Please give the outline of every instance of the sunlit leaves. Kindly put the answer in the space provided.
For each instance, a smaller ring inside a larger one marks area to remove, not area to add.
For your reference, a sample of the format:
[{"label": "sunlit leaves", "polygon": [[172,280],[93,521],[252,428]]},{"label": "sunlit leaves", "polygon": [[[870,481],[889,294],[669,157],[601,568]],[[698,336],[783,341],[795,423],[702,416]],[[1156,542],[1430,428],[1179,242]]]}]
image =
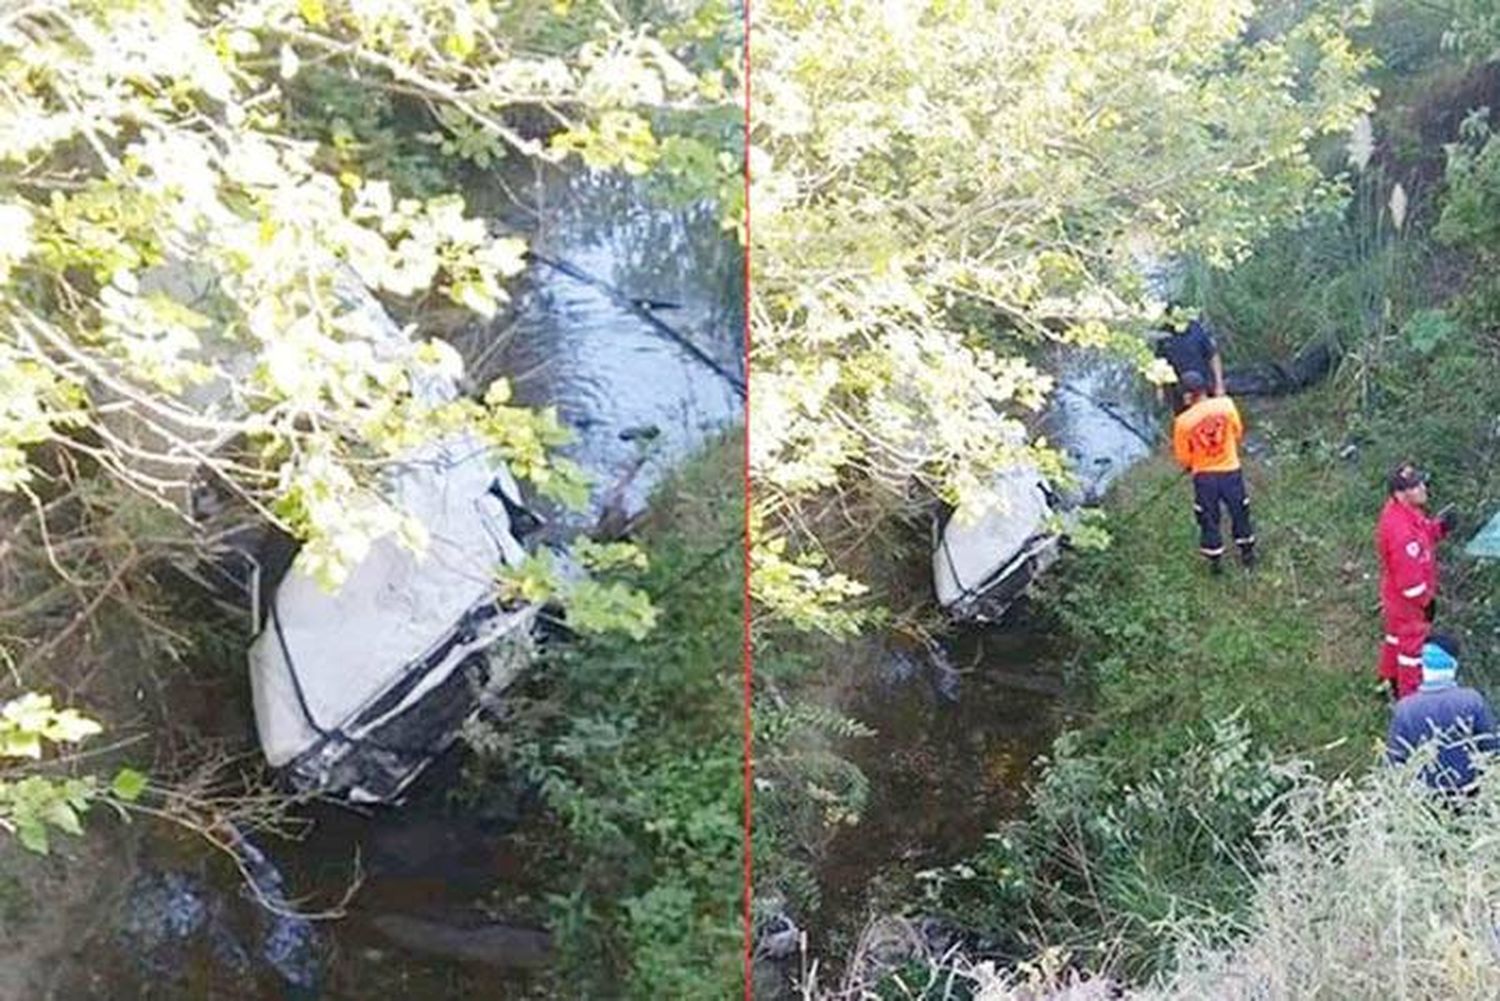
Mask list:
[{"label": "sunlit leaves", "polygon": [[0,781],[0,827],[13,833],[26,849],[39,854],[46,854],[50,850],[51,828],[73,835],[82,834],[79,816],[88,809],[92,785],[81,780],[57,780],[36,776],[29,776],[12,782]]},{"label": "sunlit leaves", "polygon": [[[100,725],[71,708],[56,709],[51,696],[29,692],[0,705],[0,829],[12,833],[27,850],[43,854],[49,851],[52,830],[78,836],[82,831],[80,819],[99,792],[95,778],[58,778],[35,774],[7,774],[6,765],[18,761],[40,761],[48,745],[76,744],[102,731]],[[136,779],[125,779],[127,788],[140,781],[132,799],[144,790],[145,778],[134,772]]]},{"label": "sunlit leaves", "polygon": [[593,126],[581,126],[560,134],[552,142],[552,149],[561,153],[577,153],[589,167],[596,169],[612,169],[618,167],[633,175],[643,174],[652,167],[659,155],[659,148],[648,121],[636,113],[622,111],[604,114]]},{"label": "sunlit leaves", "polygon": [[31,476],[25,449],[49,439],[57,428],[76,424],[75,409],[80,402],[80,390],[63,381],[53,372],[0,341],[0,493],[11,491],[29,481]]},{"label": "sunlit leaves", "polygon": [[[645,26],[613,14],[572,25],[553,13],[456,0],[237,0],[207,8],[180,0],[135,4],[41,0],[0,16],[0,282],[10,294],[0,304],[0,490],[25,482],[27,449],[48,440],[79,446],[66,430],[91,424],[100,434],[106,467],[141,492],[181,508],[190,455],[301,537],[319,579],[333,584],[382,533],[416,534],[380,491],[380,469],[440,434],[477,433],[541,492],[577,504],[587,489],[576,468],[549,455],[566,437],[554,414],[490,401],[433,399],[435,382],[457,383],[462,370],[446,363],[439,381],[420,332],[396,330],[372,293],[414,304],[435,293],[486,319],[507,304],[506,282],[524,270],[525,243],[472,215],[461,197],[432,193],[458,175],[435,175],[434,162],[464,160],[485,169],[505,154],[561,159],[576,150],[595,166],[642,172],[659,160],[656,115],[716,107],[704,82],[722,68],[686,64]],[[392,107],[398,95],[432,111],[432,121],[408,128],[410,149],[397,152],[362,110],[369,103]],[[243,439],[261,465],[240,464],[215,449]],[[673,168],[693,174],[711,165],[678,155]],[[437,130],[436,150],[414,139],[423,127]],[[714,6],[708,22],[726,29],[729,13]],[[305,126],[309,106],[327,118],[319,128]],[[385,166],[411,169],[395,178],[381,176]]]},{"label": "sunlit leaves", "polygon": [[140,798],[146,790],[148,783],[147,777],[141,772],[128,768],[124,768],[117,773],[111,782],[110,787],[111,794],[125,802],[134,802]]},{"label": "sunlit leaves", "polygon": [[51,696],[34,693],[27,693],[0,706],[0,757],[41,757],[41,740],[57,743],[75,743],[87,737],[101,732],[101,726],[72,709],[55,709]]},{"label": "sunlit leaves", "polygon": [[571,547],[567,561],[561,561],[546,548],[528,558],[520,567],[508,568],[501,574],[501,587],[510,597],[541,604],[555,602],[566,606],[568,627],[587,634],[621,633],[639,641],[655,627],[659,613],[647,594],[634,585],[626,574],[646,569],[646,555],[633,545],[619,543],[603,545],[582,538]]},{"label": "sunlit leaves", "polygon": [[[1372,104],[1363,73],[1370,62],[1344,34],[1348,12],[1333,5],[1303,5],[1274,32],[1249,33],[1257,3],[1182,0],[1153,4],[979,2],[942,5],[862,2],[815,8],[788,0],[758,9],[751,165],[757,279],[754,288],[755,402],[751,409],[751,474],[767,496],[768,528],[785,530],[788,550],[818,548],[801,513],[839,492],[876,486],[898,500],[926,492],[960,504],[983,495],[995,473],[1016,460],[998,432],[1003,423],[1037,411],[1051,388],[1047,374],[1017,357],[1048,343],[1115,350],[1157,376],[1137,336],[1161,306],[1147,301],[1135,250],[1193,251],[1220,265],[1234,261],[1270,229],[1339,203],[1343,188],[1313,163],[1312,143],[1347,131]],[[803,567],[767,559],[791,593]],[[785,603],[803,623],[820,619],[817,601],[797,609],[789,592]]]},{"label": "sunlit leaves", "polygon": [[33,223],[33,212],[24,204],[17,202],[0,202],[0,287],[9,281],[11,268],[28,256],[31,250],[31,234]]},{"label": "sunlit leaves", "polygon": [[752,550],[750,570],[752,595],[763,608],[802,631],[819,632],[838,638],[852,636],[873,619],[874,612],[853,606],[850,601],[868,593],[869,587],[841,573],[828,570],[822,557],[812,551],[789,556],[784,536],[758,539]]}]

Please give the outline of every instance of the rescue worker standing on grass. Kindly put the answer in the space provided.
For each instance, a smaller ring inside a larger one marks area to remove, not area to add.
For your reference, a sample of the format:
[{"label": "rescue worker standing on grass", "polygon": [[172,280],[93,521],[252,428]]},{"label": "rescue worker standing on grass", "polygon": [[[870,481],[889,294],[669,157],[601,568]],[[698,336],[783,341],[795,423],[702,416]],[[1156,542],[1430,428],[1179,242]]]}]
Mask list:
[{"label": "rescue worker standing on grass", "polygon": [[1436,544],[1453,529],[1457,519],[1450,505],[1435,518],[1425,515],[1428,498],[1427,476],[1409,462],[1403,462],[1388,477],[1388,499],[1381,513],[1376,530],[1376,546],[1381,568],[1380,597],[1384,628],[1378,671],[1380,680],[1390,685],[1395,698],[1402,699],[1416,691],[1422,681],[1422,647],[1434,615],[1437,586]]},{"label": "rescue worker standing on grass", "polygon": [[1249,511],[1249,504],[1237,448],[1245,435],[1243,423],[1235,403],[1227,396],[1208,397],[1205,377],[1193,369],[1182,376],[1181,387],[1187,407],[1174,419],[1173,444],[1175,460],[1192,474],[1194,486],[1194,509],[1200,532],[1200,552],[1208,559],[1212,574],[1222,574],[1221,558],[1225,550],[1221,526],[1221,505],[1228,508],[1234,538],[1244,567],[1253,567],[1255,560],[1255,539]]},{"label": "rescue worker standing on grass", "polygon": [[1225,384],[1222,360],[1213,337],[1208,328],[1197,318],[1185,319],[1184,308],[1179,304],[1174,304],[1167,334],[1156,344],[1155,354],[1168,362],[1177,378],[1177,382],[1164,387],[1174,414],[1180,414],[1188,405],[1185,396],[1184,378],[1188,372],[1197,372],[1205,379],[1210,380],[1209,388],[1214,396],[1225,396]]}]

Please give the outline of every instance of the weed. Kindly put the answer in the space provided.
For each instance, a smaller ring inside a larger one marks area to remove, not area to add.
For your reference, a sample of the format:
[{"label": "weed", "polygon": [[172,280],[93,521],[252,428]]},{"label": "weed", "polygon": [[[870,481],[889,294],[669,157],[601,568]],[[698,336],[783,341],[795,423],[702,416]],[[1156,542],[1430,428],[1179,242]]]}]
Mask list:
[{"label": "weed", "polygon": [[738,901],[725,887],[738,886],[741,843],[741,712],[739,694],[743,580],[739,485],[739,441],[728,437],[660,489],[641,545],[650,562],[631,583],[649,592],[660,613],[655,628],[640,641],[617,635],[582,635],[546,650],[537,669],[511,700],[504,724],[470,736],[477,753],[466,777],[468,798],[483,800],[520,778],[536,784],[562,839],[548,848],[553,928],[563,952],[559,980],[573,996],[716,998],[728,996],[740,979]]}]

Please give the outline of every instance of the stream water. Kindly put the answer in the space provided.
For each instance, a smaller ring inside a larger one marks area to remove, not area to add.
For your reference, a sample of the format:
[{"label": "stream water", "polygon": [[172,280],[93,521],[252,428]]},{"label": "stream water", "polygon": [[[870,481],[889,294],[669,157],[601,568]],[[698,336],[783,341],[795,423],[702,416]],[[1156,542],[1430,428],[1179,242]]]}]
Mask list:
[{"label": "stream water", "polygon": [[[521,403],[555,406],[576,440],[562,451],[585,468],[596,480],[588,512],[552,514],[576,529],[598,518],[614,493],[626,512],[638,511],[661,478],[717,431],[742,419],[744,400],[724,373],[739,377],[743,369],[743,255],[710,206],[690,206],[670,211],[649,206],[635,182],[611,177],[557,174],[541,179],[532,200],[543,221],[532,243],[535,252],[578,273],[535,264],[516,286],[514,314],[497,327],[459,342],[477,382],[509,377]],[[645,309],[658,323],[622,305],[618,297],[656,304]],[[708,359],[697,357],[661,328],[668,328]]]},{"label": "stream water", "polygon": [[[873,737],[852,739],[841,749],[869,781],[868,801],[859,824],[843,829],[827,850],[819,870],[820,907],[810,926],[813,953],[836,957],[846,952],[868,917],[906,902],[887,899],[882,886],[890,877],[956,862],[979,847],[986,833],[1024,812],[1035,762],[1062,729],[1072,708],[1062,677],[1069,649],[1028,614],[1024,601],[995,626],[957,625],[940,640],[940,657],[893,641],[852,654],[877,668],[861,672],[862,683],[845,711],[876,731]],[[1067,452],[1077,480],[1073,498],[1092,504],[1131,465],[1149,453],[1159,432],[1153,406],[1139,379],[1127,366],[1106,357],[1070,355],[1053,360],[1060,384],[1042,426],[1050,441]],[[931,589],[930,580],[913,584]]]},{"label": "stream water", "polygon": [[[427,771],[403,806],[358,813],[335,805],[314,807],[306,836],[296,841],[250,840],[258,885],[304,908],[328,907],[357,883],[340,919],[292,923],[253,900],[231,862],[154,824],[134,840],[128,878],[99,895],[96,926],[76,943],[73,962],[56,976],[51,996],[61,998],[257,999],[496,998],[531,996],[525,969],[545,961],[546,938],[535,927],[486,925],[486,936],[466,940],[484,964],[431,955],[432,942],[445,942],[541,893],[518,831],[526,825],[526,804],[478,817],[451,796],[462,753],[455,750]],[[555,538],[592,526],[611,506],[628,515],[643,507],[652,488],[681,460],[742,417],[742,398],[702,355],[734,374],[742,353],[742,255],[708,206],[661,207],[633,182],[589,175],[555,173],[538,178],[519,198],[540,213],[534,217],[484,190],[473,201],[534,233],[533,249],[594,279],[590,282],[537,262],[515,284],[514,308],[493,325],[453,335],[476,384],[509,377],[522,404],[554,406],[576,437],[566,451],[596,482],[589,511],[551,512]],[[205,734],[230,746],[253,747],[247,689],[235,687],[195,708]],[[698,357],[626,300],[652,300],[658,318],[697,349]],[[246,666],[242,661],[203,666],[214,677],[243,678]]]}]

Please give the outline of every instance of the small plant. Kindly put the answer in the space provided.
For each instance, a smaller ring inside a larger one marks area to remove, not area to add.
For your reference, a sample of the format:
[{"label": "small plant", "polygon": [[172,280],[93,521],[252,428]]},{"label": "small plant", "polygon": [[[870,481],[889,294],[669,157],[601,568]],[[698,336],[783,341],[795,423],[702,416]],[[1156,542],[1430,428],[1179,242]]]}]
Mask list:
[{"label": "small plant", "polygon": [[81,819],[94,803],[102,801],[118,805],[135,801],[146,788],[146,777],[130,768],[121,769],[107,785],[95,776],[56,778],[39,774],[26,774],[25,761],[41,762],[49,750],[77,743],[102,731],[101,725],[71,709],[55,709],[51,696],[28,692],[0,706],[0,829],[14,835],[25,848],[39,854],[48,854],[53,832],[82,835]]},{"label": "small plant", "polygon": [[635,640],[643,640],[657,624],[658,612],[647,593],[629,583],[650,566],[647,555],[635,545],[623,543],[599,544],[585,538],[572,544],[566,568],[549,550],[543,549],[527,558],[520,566],[506,569],[501,578],[502,591],[511,597],[539,604],[560,603],[566,607],[568,627],[587,634],[623,633]]},{"label": "small plant", "polygon": [[1423,309],[1416,312],[1402,325],[1401,336],[1407,346],[1420,355],[1430,355],[1461,334],[1461,327],[1444,309]]}]

